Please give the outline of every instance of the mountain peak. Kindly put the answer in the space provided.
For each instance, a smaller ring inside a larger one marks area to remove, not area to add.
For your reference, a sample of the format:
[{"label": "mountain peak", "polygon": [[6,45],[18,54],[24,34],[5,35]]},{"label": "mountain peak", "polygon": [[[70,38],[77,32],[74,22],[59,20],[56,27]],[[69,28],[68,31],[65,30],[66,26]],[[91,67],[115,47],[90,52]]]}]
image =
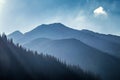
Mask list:
[{"label": "mountain peak", "polygon": [[48,30],[51,29],[55,28],[59,29],[57,28],[62,29],[67,27],[63,24],[61,23],[53,23],[51,24],[43,24],[39,26],[32,30],[33,31],[37,31],[35,30],[39,31],[37,30],[48,29]]},{"label": "mountain peak", "polygon": [[23,35],[23,33],[18,30],[14,32],[9,35],[18,34]]},{"label": "mountain peak", "polygon": [[18,40],[19,39],[22,37],[23,37],[23,33],[21,33],[21,32],[17,30],[17,31],[14,32],[8,35],[7,37],[10,39]]},{"label": "mountain peak", "polygon": [[48,24],[50,25],[59,26],[57,25],[62,26],[66,26],[64,24],[60,23],[51,23],[53,24]]},{"label": "mountain peak", "polygon": [[37,27],[65,27],[65,25],[61,23],[53,23],[51,24],[43,24]]}]

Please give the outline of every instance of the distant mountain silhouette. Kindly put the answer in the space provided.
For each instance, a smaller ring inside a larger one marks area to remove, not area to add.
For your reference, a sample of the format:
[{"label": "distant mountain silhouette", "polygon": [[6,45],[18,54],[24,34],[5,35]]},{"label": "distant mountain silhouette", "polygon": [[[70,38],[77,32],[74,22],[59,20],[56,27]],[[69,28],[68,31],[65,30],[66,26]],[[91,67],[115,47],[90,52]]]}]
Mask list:
[{"label": "distant mountain silhouette", "polygon": [[95,36],[95,35],[102,38],[112,42],[116,42],[116,43],[120,44],[120,36],[113,35],[109,34],[108,35],[104,34],[97,33],[87,30],[83,29],[82,31],[84,32]]},{"label": "distant mountain silhouette", "polygon": [[60,60],[59,60],[54,57],[47,55],[39,54],[36,52],[32,52],[34,51],[27,50],[21,47],[19,44],[15,45],[13,44],[12,40],[7,40],[6,36],[4,35],[2,35],[2,38],[0,35],[0,80],[99,80],[99,78],[94,76],[93,75],[86,72],[85,72],[79,68],[74,66],[69,66],[64,63],[60,62]]},{"label": "distant mountain silhouette", "polygon": [[52,55],[54,55],[56,57],[66,61],[68,63],[74,64],[77,65],[79,64],[80,65],[82,69],[90,71],[101,75],[101,77],[105,80],[111,80],[116,79],[116,80],[120,79],[119,77],[120,71],[120,60],[115,57],[112,56],[98,50],[87,45],[76,39],[71,39],[73,38],[69,39],[53,40],[44,38],[40,38],[38,39],[37,39],[25,44],[26,45],[22,45],[25,47],[32,50],[46,53]]},{"label": "distant mountain silhouette", "polygon": [[23,33],[20,32],[20,31],[16,31],[12,33],[7,37],[9,38],[11,38],[15,41],[13,42],[18,42],[16,41],[23,37]]},{"label": "distant mountain silhouette", "polygon": [[12,36],[8,35],[9,38],[13,38],[15,41],[15,43],[19,43],[23,45],[35,39],[40,38],[56,39],[62,39],[73,38],[77,39],[86,44],[103,52],[105,52],[109,54],[113,55],[117,57],[120,57],[120,38],[119,36],[109,35],[101,34],[97,33],[87,30],[77,30],[67,27],[64,25],[60,23],[56,23],[47,25],[45,24],[41,25],[34,29],[24,34],[25,35],[21,38],[16,40],[14,36]]},{"label": "distant mountain silhouette", "polygon": [[[83,69],[92,71],[92,72],[100,74],[104,80],[120,80],[119,73],[120,75],[120,37],[118,36],[108,34],[110,35],[107,35],[98,33],[87,30],[77,30],[67,27],[64,25],[60,23],[53,23],[55,24],[50,24],[46,25],[46,24],[41,25],[30,31],[26,33],[19,39],[14,41],[15,43],[19,43],[25,47],[29,49],[34,50],[39,52],[43,52],[45,54],[49,54],[66,61],[67,63],[76,64],[74,65],[79,64],[81,67]],[[9,38],[13,38],[14,40],[14,35],[13,37],[9,37],[9,34],[8,36]]]}]

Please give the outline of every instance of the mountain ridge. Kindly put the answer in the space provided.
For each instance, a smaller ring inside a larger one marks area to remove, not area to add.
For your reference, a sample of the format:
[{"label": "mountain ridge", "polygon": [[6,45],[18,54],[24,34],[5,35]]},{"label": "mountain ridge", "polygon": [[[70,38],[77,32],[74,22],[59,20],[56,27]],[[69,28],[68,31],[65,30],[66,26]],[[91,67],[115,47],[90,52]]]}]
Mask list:
[{"label": "mountain ridge", "polygon": [[66,61],[66,62],[77,65],[78,63],[83,69],[87,70],[87,69],[93,72],[100,74],[104,80],[111,80],[119,78],[118,74],[120,73],[119,66],[120,68],[120,52],[119,37],[116,37],[119,39],[114,39],[114,38],[108,35],[101,34],[94,32],[86,30],[77,30],[64,26],[66,25],[57,24],[59,25],[52,23],[54,24],[42,25],[41,25],[25,34],[24,35],[22,38],[17,41],[17,43],[22,44],[25,48],[40,52],[40,53],[42,52],[45,54],[49,54]]},{"label": "mountain ridge", "polygon": [[[85,30],[77,30],[67,27],[64,25],[60,23],[52,23],[54,24],[50,24],[44,25],[46,24],[41,25],[26,33],[25,33],[23,37],[17,40],[15,40],[15,43],[19,43],[23,45],[27,42],[31,42],[30,41],[38,38],[42,38],[57,39],[61,39],[74,38],[79,40],[88,45],[104,52],[108,53],[117,57],[120,57],[120,38],[119,36],[109,35],[102,34],[87,30],[83,29]],[[13,38],[14,37],[9,37],[9,34],[8,36],[9,38]]]}]

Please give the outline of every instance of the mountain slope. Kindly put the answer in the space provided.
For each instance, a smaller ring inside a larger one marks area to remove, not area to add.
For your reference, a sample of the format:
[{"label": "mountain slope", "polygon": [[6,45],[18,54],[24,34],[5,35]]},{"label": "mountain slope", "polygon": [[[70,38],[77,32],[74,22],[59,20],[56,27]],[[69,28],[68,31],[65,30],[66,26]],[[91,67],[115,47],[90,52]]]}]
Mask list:
[{"label": "mountain slope", "polygon": [[14,45],[10,39],[9,42],[4,34],[1,38],[0,36],[0,80],[98,80],[100,79],[96,77],[84,72],[80,69],[76,67],[68,66],[65,64],[60,62],[60,61],[53,57],[48,55],[44,56],[45,55],[41,54],[40,55],[35,52],[35,53],[31,51],[27,51],[27,50],[18,45]]},{"label": "mountain slope", "polygon": [[109,34],[108,35],[97,33],[96,33],[92,31],[86,30],[85,29],[81,31],[83,31],[83,32],[96,36],[100,37],[109,41],[114,42],[120,44],[120,36],[113,35]]},{"label": "mountain slope", "polygon": [[22,44],[23,44],[32,40],[39,38],[43,38],[58,39],[67,38],[72,37],[67,35],[71,35],[71,33],[72,29],[69,28],[60,23],[54,23],[56,24],[44,25],[46,24],[41,25],[34,29],[29,32],[25,33],[23,38],[22,38],[19,40],[17,41]]},{"label": "mountain slope", "polygon": [[23,45],[30,42],[32,40],[34,40],[38,38],[42,38],[57,39],[61,39],[74,38],[79,40],[86,44],[103,52],[110,53],[108,54],[113,55],[117,57],[120,57],[120,43],[119,45],[120,41],[119,42],[120,38],[120,37],[116,36],[113,36],[101,34],[95,33],[91,31],[85,30],[77,30],[70,28],[69,28],[64,25],[60,23],[53,23],[55,24],[44,25],[46,24],[41,25],[34,29],[24,34],[24,36],[18,40],[16,40],[16,42],[21,44]]},{"label": "mountain slope", "polygon": [[51,55],[55,55],[54,56],[66,61],[68,63],[74,64],[77,65],[79,64],[80,65],[82,69],[91,71],[92,72],[99,74],[104,80],[114,80],[112,79],[119,80],[120,78],[119,79],[120,69],[120,60],[112,56],[107,54],[107,53],[102,52],[96,49],[91,47],[76,39],[71,38],[71,39],[52,40],[47,39],[45,38],[40,39],[40,38],[35,40],[34,40],[24,45],[23,46],[32,50],[33,50],[46,53]]},{"label": "mountain slope", "polygon": [[18,42],[16,41],[23,37],[23,35],[20,31],[16,31],[8,35],[8,38],[11,38],[15,41],[13,42]]}]

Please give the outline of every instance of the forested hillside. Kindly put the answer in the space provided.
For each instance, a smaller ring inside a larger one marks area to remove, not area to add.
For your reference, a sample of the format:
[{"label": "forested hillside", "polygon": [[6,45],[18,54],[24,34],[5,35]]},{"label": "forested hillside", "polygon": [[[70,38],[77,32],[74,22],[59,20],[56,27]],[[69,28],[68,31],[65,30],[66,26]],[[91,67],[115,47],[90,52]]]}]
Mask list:
[{"label": "forested hillside", "polygon": [[12,41],[13,40],[7,40],[7,39],[6,35],[2,34],[4,35],[0,36],[0,80],[99,80],[99,78],[94,75],[93,75],[90,73],[86,72],[82,70],[78,67],[65,64],[65,62],[63,62],[56,58],[52,56],[47,55],[39,54],[36,52],[35,52],[28,50],[25,49],[21,46],[19,44],[15,45],[14,44]]}]

